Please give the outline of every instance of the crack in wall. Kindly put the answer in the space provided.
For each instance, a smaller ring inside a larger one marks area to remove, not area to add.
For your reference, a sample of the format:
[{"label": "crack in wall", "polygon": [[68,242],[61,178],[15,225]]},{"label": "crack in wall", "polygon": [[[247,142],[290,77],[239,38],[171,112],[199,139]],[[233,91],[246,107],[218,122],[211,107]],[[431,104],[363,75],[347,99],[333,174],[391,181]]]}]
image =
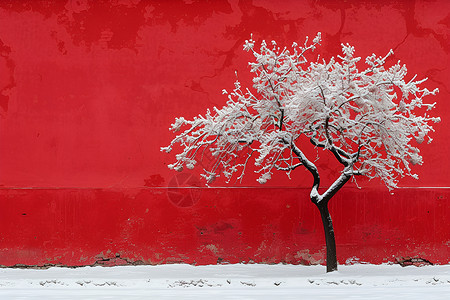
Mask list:
[{"label": "crack in wall", "polygon": [[402,257],[396,259],[396,263],[402,266],[402,267],[411,266],[422,267],[420,266],[434,265],[434,263],[433,263],[427,259],[419,257]]},{"label": "crack in wall", "polygon": [[94,263],[89,266],[103,266],[108,267],[126,265],[144,265],[148,264],[141,260],[134,260],[126,257],[122,257],[119,253],[115,253],[115,257],[104,257],[103,254],[99,254],[96,258],[98,258]]}]

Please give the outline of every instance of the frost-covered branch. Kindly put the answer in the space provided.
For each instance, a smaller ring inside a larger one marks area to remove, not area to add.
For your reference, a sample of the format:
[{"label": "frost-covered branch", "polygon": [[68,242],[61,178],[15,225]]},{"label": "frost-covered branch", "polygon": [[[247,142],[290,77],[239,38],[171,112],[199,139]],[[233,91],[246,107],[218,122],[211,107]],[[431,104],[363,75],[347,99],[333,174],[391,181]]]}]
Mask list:
[{"label": "frost-covered branch", "polygon": [[[360,71],[361,57],[354,57],[354,47],[342,44],[342,55],[327,61],[319,61],[313,52],[320,43],[321,37],[319,33],[310,44],[307,39],[301,47],[296,42],[290,47],[280,48],[274,40],[268,45],[265,41],[261,42],[259,49],[255,48],[255,41],[251,39],[245,42],[244,49],[254,55],[254,60],[249,63],[250,69],[254,75],[252,88],[242,88],[240,82],[236,81],[232,92],[223,91],[229,97],[226,105],[189,120],[177,118],[171,128],[175,133],[183,129],[164,150],[168,152],[175,148],[180,151],[170,168],[180,171],[185,167],[192,169],[208,150],[215,161],[202,174],[209,183],[222,174],[228,181],[234,176],[241,181],[248,168],[248,164],[253,163],[260,183],[266,183],[275,171],[281,171],[287,174],[301,166],[306,168],[313,176],[313,195],[319,200],[328,199],[353,176],[362,175],[371,178],[379,178],[390,188],[395,187],[399,177],[406,176],[418,177],[411,170],[411,165],[423,163],[417,146],[426,139],[430,142],[429,133],[433,131],[432,124],[441,120],[426,114],[436,105],[424,103],[422,98],[439,92],[422,87],[426,79],[416,80],[416,75],[406,81],[407,68],[399,62],[387,68],[386,64],[393,51],[382,57],[371,55],[365,59],[366,68]],[[307,158],[297,142],[302,135],[315,146],[331,153],[344,166],[335,183],[321,196],[318,192],[320,180],[318,168]]]}]

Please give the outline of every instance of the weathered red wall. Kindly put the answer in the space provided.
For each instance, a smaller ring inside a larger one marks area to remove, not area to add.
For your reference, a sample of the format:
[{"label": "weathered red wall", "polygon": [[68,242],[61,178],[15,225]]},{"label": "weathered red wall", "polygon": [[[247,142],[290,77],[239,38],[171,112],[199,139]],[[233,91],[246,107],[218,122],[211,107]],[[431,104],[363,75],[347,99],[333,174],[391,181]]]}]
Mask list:
[{"label": "weathered red wall", "polygon": [[[196,172],[175,174],[166,167],[175,157],[160,152],[158,147],[167,145],[173,136],[167,129],[176,116],[192,117],[210,107],[224,105],[221,89],[233,87],[235,69],[243,82],[249,79],[247,63],[251,55],[242,51],[242,44],[252,33],[255,40],[267,39],[289,44],[321,31],[324,40],[319,51],[325,57],[339,54],[341,42],[354,44],[358,55],[365,57],[373,52],[383,56],[391,47],[396,52],[390,63],[402,59],[411,73],[430,78],[426,86],[440,89],[434,114],[441,116],[432,144],[421,146],[425,164],[414,168],[421,180],[403,179],[393,196],[377,181],[359,181],[360,190],[352,183],[332,199],[331,208],[336,228],[339,260],[343,263],[349,259],[378,263],[408,256],[420,256],[436,263],[448,263],[450,259],[449,166],[448,86],[450,5],[446,0],[418,1],[151,1],[126,0],[104,1],[16,1],[0,1],[0,265],[26,264],[31,265],[55,264],[80,265],[98,263],[127,263],[131,262],[158,263],[172,262],[205,263],[251,261],[260,262],[323,263],[324,242],[319,215],[307,198],[311,177],[303,170],[297,169],[290,181],[281,173],[265,186],[258,185],[252,176],[230,188],[220,183],[205,189]],[[335,178],[338,166],[326,157],[318,161],[326,186]]]},{"label": "weathered red wall", "polygon": [[[1,213],[0,261],[4,265],[24,264],[29,265],[43,265],[47,264],[72,265],[143,263],[151,264],[180,262],[202,264],[249,262],[280,263],[323,263],[325,255],[323,232],[320,217],[315,208],[308,200],[308,189],[286,188],[269,188],[263,189],[239,188],[235,189],[213,188],[208,189],[171,191],[164,188],[133,188],[129,189],[41,189],[37,190],[7,189],[2,191]],[[338,256],[341,263],[356,261],[378,263],[395,261],[404,257],[415,256],[427,259],[435,263],[448,263],[449,245],[448,220],[450,216],[448,206],[450,192],[446,190],[426,189],[414,189],[401,192],[393,196],[381,189],[358,190],[349,188],[342,191],[329,205],[334,218]],[[179,203],[170,193],[176,193],[189,201]]]}]

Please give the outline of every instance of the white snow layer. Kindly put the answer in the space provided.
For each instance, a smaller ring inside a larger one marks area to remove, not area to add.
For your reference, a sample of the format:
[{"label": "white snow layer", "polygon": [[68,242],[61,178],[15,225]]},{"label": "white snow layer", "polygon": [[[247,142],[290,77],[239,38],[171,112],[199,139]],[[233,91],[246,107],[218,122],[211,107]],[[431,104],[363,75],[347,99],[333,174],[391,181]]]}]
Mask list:
[{"label": "white snow layer", "polygon": [[338,266],[340,271],[326,274],[324,266],[272,265],[249,264],[197,266],[174,264],[174,265],[102,267],[62,268],[55,267],[43,270],[35,269],[0,269],[0,299],[197,299],[212,299],[216,300],[227,299],[383,299],[406,299],[410,300],[439,299],[450,299],[450,265],[416,267],[414,266],[402,267],[398,265],[369,265],[363,264]]}]

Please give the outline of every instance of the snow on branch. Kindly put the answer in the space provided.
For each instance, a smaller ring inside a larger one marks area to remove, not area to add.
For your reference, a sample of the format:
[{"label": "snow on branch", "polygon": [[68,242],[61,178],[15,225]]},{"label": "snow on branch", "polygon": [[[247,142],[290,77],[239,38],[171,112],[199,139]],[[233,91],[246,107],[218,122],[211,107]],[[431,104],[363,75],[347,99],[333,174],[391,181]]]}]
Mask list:
[{"label": "snow on branch", "polygon": [[182,150],[176,157],[176,161],[168,167],[180,171],[185,167],[191,169],[201,160],[205,151],[210,151],[216,162],[202,174],[209,183],[222,174],[229,180],[234,176],[240,181],[245,174],[247,165],[253,163],[259,176],[259,183],[265,183],[276,170],[289,173],[302,165],[314,175],[314,191],[319,187],[319,176],[316,166],[303,154],[298,139],[304,135],[315,146],[330,151],[343,166],[343,171],[334,185],[342,185],[352,176],[363,175],[369,178],[379,177],[389,188],[395,188],[399,177],[407,176],[418,177],[411,172],[410,165],[421,164],[423,160],[416,145],[423,142],[433,130],[431,123],[440,122],[439,118],[428,115],[426,111],[434,108],[435,104],[423,103],[423,97],[437,94],[437,89],[431,91],[421,86],[426,79],[416,81],[416,76],[406,81],[407,68],[399,62],[388,68],[385,64],[392,51],[380,58],[374,54],[365,59],[366,68],[360,71],[361,58],[354,56],[355,50],[353,46],[342,44],[342,54],[328,61],[319,61],[314,51],[321,41],[320,32],[310,43],[306,40],[302,47],[295,43],[290,47],[280,47],[273,40],[269,45],[263,40],[257,50],[253,39],[246,40],[243,49],[254,55],[254,60],[249,63],[251,71],[254,75],[252,88],[243,88],[238,80],[232,92],[223,91],[228,97],[226,105],[219,109],[215,107],[189,121],[180,116],[171,126],[171,131],[180,132],[163,151],[170,152],[178,143]]}]

